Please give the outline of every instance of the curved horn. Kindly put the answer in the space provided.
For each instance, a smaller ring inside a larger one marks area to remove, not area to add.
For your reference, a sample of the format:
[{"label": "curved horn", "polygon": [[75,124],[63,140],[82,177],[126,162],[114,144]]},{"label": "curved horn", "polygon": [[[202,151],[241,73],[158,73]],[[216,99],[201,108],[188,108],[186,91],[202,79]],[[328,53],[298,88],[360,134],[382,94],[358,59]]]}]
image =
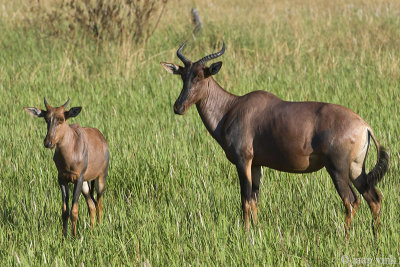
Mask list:
[{"label": "curved horn", "polygon": [[69,97],[68,100],[61,106],[65,109],[69,103],[70,99]]},{"label": "curved horn", "polygon": [[44,103],[47,110],[51,108],[51,107],[46,100],[45,96],[44,99]]},{"label": "curved horn", "polygon": [[186,65],[190,63],[191,63],[191,61],[185,57],[182,53],[182,51],[187,42],[186,40],[182,45],[178,48],[177,53],[178,58]]},{"label": "curved horn", "polygon": [[225,45],[223,41],[223,44],[222,49],[218,52],[208,55],[199,60],[198,63],[204,64],[208,61],[216,58],[222,55],[225,51]]}]

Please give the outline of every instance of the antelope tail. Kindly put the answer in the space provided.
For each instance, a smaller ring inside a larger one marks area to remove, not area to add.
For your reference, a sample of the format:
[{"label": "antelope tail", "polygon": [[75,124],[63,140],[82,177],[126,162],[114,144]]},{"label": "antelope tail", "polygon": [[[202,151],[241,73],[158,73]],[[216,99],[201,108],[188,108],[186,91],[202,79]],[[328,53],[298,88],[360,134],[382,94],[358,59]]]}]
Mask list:
[{"label": "antelope tail", "polygon": [[372,132],[368,129],[368,138],[372,138],[374,142],[377,149],[377,162],[373,169],[367,174],[367,183],[368,185],[373,187],[374,186],[379,182],[380,182],[387,171],[389,166],[389,155],[385,148],[384,147],[379,145],[379,144],[376,140]]}]

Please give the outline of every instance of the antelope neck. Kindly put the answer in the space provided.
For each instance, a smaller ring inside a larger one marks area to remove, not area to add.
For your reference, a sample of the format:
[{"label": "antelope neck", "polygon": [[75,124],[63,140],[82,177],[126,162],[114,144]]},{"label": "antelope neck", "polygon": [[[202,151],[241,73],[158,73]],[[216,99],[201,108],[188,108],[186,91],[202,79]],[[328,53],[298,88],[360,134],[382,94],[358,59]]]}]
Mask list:
[{"label": "antelope neck", "polygon": [[205,82],[207,87],[205,96],[196,103],[197,110],[203,122],[207,129],[213,137],[215,139],[221,144],[222,140],[222,125],[226,118],[227,113],[228,113],[238,97],[226,91],[210,76]]},{"label": "antelope neck", "polygon": [[66,128],[65,132],[63,136],[59,141],[56,146],[56,152],[61,152],[61,153],[72,150],[75,148],[75,143],[77,139],[78,134],[77,133],[70,125],[67,125]]}]

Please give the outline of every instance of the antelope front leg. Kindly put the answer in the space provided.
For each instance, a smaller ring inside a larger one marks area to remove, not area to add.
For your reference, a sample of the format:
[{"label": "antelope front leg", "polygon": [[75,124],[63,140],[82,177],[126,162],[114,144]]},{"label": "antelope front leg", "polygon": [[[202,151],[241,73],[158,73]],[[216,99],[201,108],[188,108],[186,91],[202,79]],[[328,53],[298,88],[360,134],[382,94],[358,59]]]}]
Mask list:
[{"label": "antelope front leg", "polygon": [[78,201],[82,191],[83,180],[83,175],[81,175],[79,179],[74,183],[73,197],[72,204],[71,212],[72,232],[75,237],[77,234],[76,228],[78,216]]},{"label": "antelope front leg", "polygon": [[245,230],[249,230],[249,222],[251,206],[252,183],[251,168],[251,160],[246,160],[248,161],[241,162],[236,165],[240,181],[241,192],[242,208],[243,213],[244,225]]},{"label": "antelope front leg", "polygon": [[68,200],[69,202],[69,195],[68,184],[61,181],[61,179],[59,179],[59,185],[61,190],[62,198],[62,216],[63,228],[62,232],[64,237],[68,236],[67,235],[67,229],[69,213]]}]

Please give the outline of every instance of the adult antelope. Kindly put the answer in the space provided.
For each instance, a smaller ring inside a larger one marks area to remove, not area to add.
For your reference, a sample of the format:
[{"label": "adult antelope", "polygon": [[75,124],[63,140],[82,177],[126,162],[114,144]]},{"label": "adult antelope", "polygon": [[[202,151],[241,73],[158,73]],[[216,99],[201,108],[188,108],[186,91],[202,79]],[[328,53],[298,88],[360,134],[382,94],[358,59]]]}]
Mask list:
[{"label": "adult antelope", "polygon": [[[375,187],[376,183],[381,180],[388,168],[389,156],[383,147],[377,142],[369,125],[350,109],[338,105],[318,102],[294,102],[284,101],[269,92],[255,91],[242,96],[236,96],[224,90],[212,77],[220,70],[223,62],[216,62],[207,67],[205,63],[222,55],[225,50],[225,43],[219,52],[208,55],[193,63],[181,53],[185,43],[177,50],[177,57],[183,62],[184,66],[161,62],[162,66],[170,73],[180,75],[184,86],[174,105],[174,112],[182,116],[192,104],[196,104],[198,112],[206,128],[223,149],[229,161],[235,164],[240,181],[242,206],[245,228],[248,229],[251,209],[253,224],[257,223],[258,200],[261,166],[265,166],[281,171],[296,173],[310,173],[325,167],[330,175],[346,209],[345,226],[346,232],[359,205],[360,201],[352,187],[351,182],[367,201],[372,212],[375,224],[379,225],[379,216],[381,208],[382,195]],[[371,137],[378,151],[378,161],[372,171],[366,174],[365,169],[365,161]]]},{"label": "adult antelope", "polygon": [[[98,222],[101,223],[102,205],[102,197],[105,186],[108,169],[109,159],[109,150],[106,140],[99,130],[95,128],[91,128],[81,127],[77,124],[68,125],[67,120],[70,118],[75,117],[81,112],[81,107],[73,107],[69,110],[66,110],[69,100],[63,105],[59,107],[51,107],[44,97],[45,111],[34,107],[24,108],[26,112],[36,117],[43,117],[47,124],[47,134],[44,140],[44,146],[55,150],[53,159],[58,171],[58,180],[62,196],[62,207],[63,235],[67,236],[67,229],[69,213],[68,202],[69,198],[68,183],[74,183],[71,213],[70,216],[72,224],[72,234],[76,236],[76,227],[78,216],[78,201],[82,191],[85,197],[91,220],[91,226],[94,227],[95,221],[95,215],[97,211]],[[94,197],[94,188],[96,188],[97,196],[97,202]],[[88,184],[91,181],[90,189]]]}]

